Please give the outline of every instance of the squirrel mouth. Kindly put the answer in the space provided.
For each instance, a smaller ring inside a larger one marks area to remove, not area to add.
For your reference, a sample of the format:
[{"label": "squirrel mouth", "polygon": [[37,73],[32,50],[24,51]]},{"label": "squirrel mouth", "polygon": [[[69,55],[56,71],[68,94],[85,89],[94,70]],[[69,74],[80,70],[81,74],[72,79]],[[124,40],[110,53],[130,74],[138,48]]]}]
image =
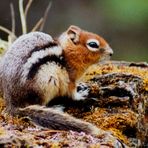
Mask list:
[{"label": "squirrel mouth", "polygon": [[103,63],[110,60],[111,58],[111,56],[110,55],[106,55],[102,57],[100,58],[102,59],[99,59],[98,63]]}]

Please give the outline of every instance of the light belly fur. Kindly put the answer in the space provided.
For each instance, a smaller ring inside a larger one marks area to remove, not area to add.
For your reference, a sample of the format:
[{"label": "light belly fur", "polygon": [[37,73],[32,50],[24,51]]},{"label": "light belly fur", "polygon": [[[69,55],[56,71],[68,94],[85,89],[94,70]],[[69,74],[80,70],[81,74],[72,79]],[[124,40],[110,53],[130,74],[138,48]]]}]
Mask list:
[{"label": "light belly fur", "polygon": [[48,62],[48,63],[41,66],[36,76],[36,84],[42,91],[43,96],[44,94],[44,103],[42,104],[46,105],[49,102],[54,98],[60,96],[62,96],[67,95],[68,91],[69,79],[68,73],[67,72],[65,68],[65,70],[59,66],[54,62]]}]

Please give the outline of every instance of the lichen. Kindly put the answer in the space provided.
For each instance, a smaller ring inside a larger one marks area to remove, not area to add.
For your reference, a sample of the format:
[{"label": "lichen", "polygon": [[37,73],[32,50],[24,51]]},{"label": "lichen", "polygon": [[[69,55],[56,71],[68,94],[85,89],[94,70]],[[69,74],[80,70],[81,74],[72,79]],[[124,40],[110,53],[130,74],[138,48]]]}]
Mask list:
[{"label": "lichen", "polygon": [[148,90],[148,66],[147,68],[143,68],[131,66],[131,67],[124,65],[116,65],[111,62],[108,62],[108,63],[102,66],[98,64],[92,66],[87,70],[82,78],[82,81],[89,81],[91,79],[96,75],[102,75],[104,74],[116,72],[117,73],[122,73],[131,74],[139,76],[143,79],[144,84],[144,88],[147,92]]}]

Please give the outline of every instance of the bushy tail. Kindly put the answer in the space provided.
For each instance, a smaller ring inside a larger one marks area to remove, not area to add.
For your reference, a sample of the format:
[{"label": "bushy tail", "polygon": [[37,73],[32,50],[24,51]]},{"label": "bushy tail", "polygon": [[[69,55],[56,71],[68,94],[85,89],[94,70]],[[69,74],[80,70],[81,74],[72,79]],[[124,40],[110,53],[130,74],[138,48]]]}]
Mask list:
[{"label": "bushy tail", "polygon": [[83,121],[80,120],[73,117],[69,115],[59,111],[52,108],[48,108],[41,106],[37,105],[33,105],[25,108],[22,108],[17,111],[17,115],[24,116],[31,118],[31,120],[37,124],[50,129],[61,130],[71,130],[79,132],[83,131],[84,132],[90,134],[97,135],[100,133],[102,133],[102,130],[99,129],[93,125],[87,122]]}]

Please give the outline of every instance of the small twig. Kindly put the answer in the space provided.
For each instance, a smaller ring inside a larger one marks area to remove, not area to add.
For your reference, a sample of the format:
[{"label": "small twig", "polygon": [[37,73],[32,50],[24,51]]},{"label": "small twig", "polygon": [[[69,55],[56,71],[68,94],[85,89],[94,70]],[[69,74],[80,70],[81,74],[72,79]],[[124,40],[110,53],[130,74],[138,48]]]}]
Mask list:
[{"label": "small twig", "polygon": [[36,24],[31,31],[32,32],[36,31],[42,24],[43,22],[43,18],[40,18],[40,19]]},{"label": "small twig", "polygon": [[2,26],[0,26],[0,30],[8,34],[8,46],[11,45],[12,42],[17,38],[15,34],[8,29]]},{"label": "small twig", "polygon": [[25,34],[27,33],[27,28],[25,16],[23,6],[23,0],[19,0],[19,8],[21,21],[22,27],[22,33]]},{"label": "small twig", "polygon": [[40,28],[40,31],[43,31],[44,26],[46,21],[46,19],[48,15],[49,10],[50,10],[52,3],[52,1],[50,1],[44,13],[43,20],[42,24]]},{"label": "small twig", "polygon": [[15,34],[12,33],[14,32],[12,32],[8,29],[2,26],[0,26],[0,30],[1,30],[6,33],[10,35],[12,35],[16,38]]},{"label": "small twig", "polygon": [[34,0],[29,0],[26,6],[25,11],[25,18],[27,18],[28,11],[33,1]]},{"label": "small twig", "polygon": [[15,33],[15,16],[14,7],[12,3],[10,3],[11,15],[12,25],[12,29],[11,30],[14,35]]},{"label": "small twig", "polygon": [[2,26],[0,26],[0,30],[1,30],[10,35],[11,34],[13,33],[8,29]]}]

